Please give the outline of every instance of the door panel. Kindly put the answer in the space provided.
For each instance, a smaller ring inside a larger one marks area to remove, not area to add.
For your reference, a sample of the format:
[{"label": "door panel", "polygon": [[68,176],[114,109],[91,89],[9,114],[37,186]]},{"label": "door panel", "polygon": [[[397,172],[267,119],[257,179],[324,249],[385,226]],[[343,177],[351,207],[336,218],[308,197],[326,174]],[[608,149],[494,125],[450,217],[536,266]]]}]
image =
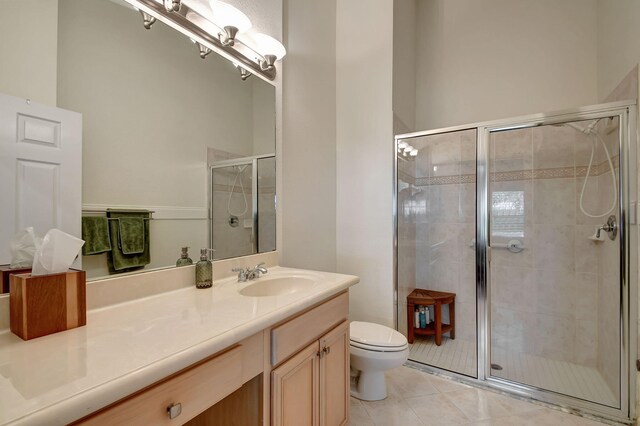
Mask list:
[{"label": "door panel", "polygon": [[[415,338],[411,345],[409,359],[417,362],[477,378],[477,340],[475,246],[476,224],[476,148],[477,130],[470,129],[410,138],[398,142],[397,166],[398,276],[398,330],[408,336],[408,324],[413,323]],[[442,334],[436,343],[435,335],[435,303],[414,305],[408,313],[407,297],[416,289],[430,290],[455,294],[455,305],[442,305],[441,320],[445,325],[455,323],[455,329]],[[420,328],[420,321],[416,319],[416,310],[424,312],[425,323]]]},{"label": "door panel", "polygon": [[320,340],[320,350],[324,352],[320,360],[320,426],[342,426],[348,423],[348,413],[350,397],[349,382],[350,377],[349,358],[349,322],[345,321],[335,328]]},{"label": "door panel", "polygon": [[319,373],[319,343],[316,341],[279,367],[272,371],[272,416],[274,426],[317,426],[319,422],[319,397],[318,393]]},{"label": "door panel", "polygon": [[[3,198],[3,208],[0,217],[0,264],[10,263],[9,241],[17,231],[32,225],[37,235],[42,235],[54,227],[80,238],[82,188],[81,184],[82,166],[82,116],[77,113],[28,101],[24,99],[0,94],[0,192]],[[74,267],[81,267],[79,259]]]},{"label": "door panel", "polygon": [[610,239],[606,231],[597,231],[612,216],[619,221],[619,123],[616,117],[491,132],[489,164],[490,243],[491,249],[490,278],[490,376],[508,380],[617,408],[620,407],[620,338],[620,238]]}]

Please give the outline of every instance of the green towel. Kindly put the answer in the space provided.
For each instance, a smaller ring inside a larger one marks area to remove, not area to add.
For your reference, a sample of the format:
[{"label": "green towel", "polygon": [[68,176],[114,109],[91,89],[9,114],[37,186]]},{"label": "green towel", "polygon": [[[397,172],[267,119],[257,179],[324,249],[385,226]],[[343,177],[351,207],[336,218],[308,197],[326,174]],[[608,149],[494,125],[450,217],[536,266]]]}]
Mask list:
[{"label": "green towel", "polygon": [[150,263],[151,258],[150,253],[149,220],[143,220],[144,228],[144,249],[141,253],[135,254],[124,254],[119,244],[120,238],[120,221],[112,219],[129,218],[150,218],[149,213],[139,212],[131,213],[107,211],[107,217],[110,218],[109,223],[110,238],[112,250],[108,254],[108,262],[109,272],[113,274],[118,273],[128,272],[141,269],[146,265]]},{"label": "green towel", "polygon": [[147,221],[143,218],[137,217],[122,217],[117,219],[119,226],[119,247],[123,254],[127,255],[143,253],[145,248],[145,229],[144,222]]},{"label": "green towel", "polygon": [[107,217],[101,216],[89,217],[82,217],[82,238],[85,242],[82,248],[82,254],[86,256],[99,254],[111,250],[108,221]]}]

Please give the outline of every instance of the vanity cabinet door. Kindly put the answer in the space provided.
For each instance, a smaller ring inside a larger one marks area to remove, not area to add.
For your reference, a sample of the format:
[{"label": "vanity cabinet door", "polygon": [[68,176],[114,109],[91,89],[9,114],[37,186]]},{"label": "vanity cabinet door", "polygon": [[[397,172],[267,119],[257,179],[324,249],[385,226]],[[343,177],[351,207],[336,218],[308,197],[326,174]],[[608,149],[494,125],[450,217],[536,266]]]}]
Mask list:
[{"label": "vanity cabinet door", "polygon": [[350,382],[349,345],[349,322],[345,321],[320,339],[320,426],[341,426],[348,424],[349,402],[350,394],[349,390]]},{"label": "vanity cabinet door", "polygon": [[274,426],[340,426],[348,424],[349,399],[349,321],[343,321],[342,323],[277,368],[272,373],[272,413]]},{"label": "vanity cabinet door", "polygon": [[289,360],[272,371],[272,417],[274,426],[319,426],[319,365],[320,361],[319,352],[319,342],[315,341]]}]

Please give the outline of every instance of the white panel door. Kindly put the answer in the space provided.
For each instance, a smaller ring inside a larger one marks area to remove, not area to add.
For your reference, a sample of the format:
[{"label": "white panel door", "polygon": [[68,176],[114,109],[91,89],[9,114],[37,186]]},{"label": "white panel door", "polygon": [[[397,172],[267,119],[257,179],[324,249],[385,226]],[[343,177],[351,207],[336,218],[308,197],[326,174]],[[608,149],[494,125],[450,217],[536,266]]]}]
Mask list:
[{"label": "white panel door", "polygon": [[81,235],[82,116],[78,113],[31,102],[25,99],[0,94],[0,260],[0,264],[10,263],[9,241],[18,230],[31,226],[35,228],[36,234],[42,235],[52,228],[58,228],[77,237]]}]

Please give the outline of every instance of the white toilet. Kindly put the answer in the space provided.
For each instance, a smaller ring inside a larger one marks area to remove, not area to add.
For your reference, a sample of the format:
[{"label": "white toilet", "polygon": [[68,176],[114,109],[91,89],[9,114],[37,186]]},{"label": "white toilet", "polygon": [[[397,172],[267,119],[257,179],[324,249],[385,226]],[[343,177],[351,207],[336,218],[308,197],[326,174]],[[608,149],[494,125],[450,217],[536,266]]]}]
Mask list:
[{"label": "white toilet", "polygon": [[397,331],[385,326],[373,323],[353,321],[350,325],[350,350],[351,372],[351,395],[361,400],[374,401],[385,399],[387,395],[384,371],[403,365],[408,360],[409,349],[406,337]]}]

